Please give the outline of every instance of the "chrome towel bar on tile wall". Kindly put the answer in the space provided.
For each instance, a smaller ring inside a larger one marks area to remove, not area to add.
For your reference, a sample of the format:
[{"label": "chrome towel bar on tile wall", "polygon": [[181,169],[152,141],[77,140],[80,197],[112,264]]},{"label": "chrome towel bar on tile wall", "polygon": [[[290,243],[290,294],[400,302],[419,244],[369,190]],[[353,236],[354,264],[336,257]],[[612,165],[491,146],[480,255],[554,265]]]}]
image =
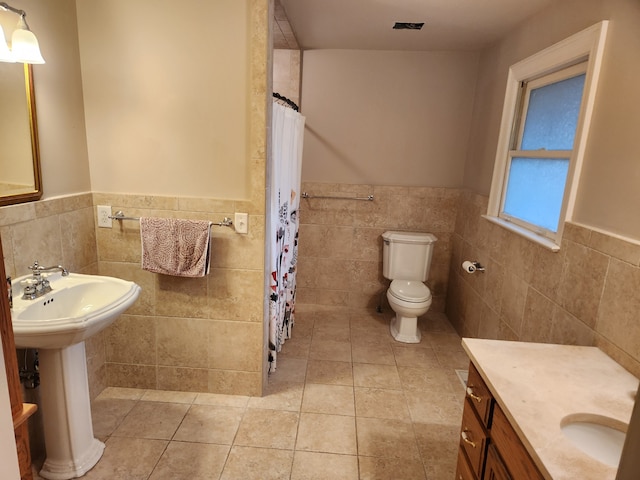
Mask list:
[{"label": "chrome towel bar on tile wall", "polygon": [[330,196],[321,196],[311,195],[306,192],[302,192],[301,197],[307,199],[328,199],[349,200],[370,201],[374,201],[374,195],[369,195],[366,197],[352,197]]},{"label": "chrome towel bar on tile wall", "polygon": [[[110,219],[122,221],[123,220],[129,220],[138,221],[141,219],[138,217],[133,217],[125,216],[122,211],[118,211],[113,215],[109,216]],[[223,222],[213,223],[211,224],[217,226],[231,227],[234,225],[231,219],[227,217],[224,217]]]}]

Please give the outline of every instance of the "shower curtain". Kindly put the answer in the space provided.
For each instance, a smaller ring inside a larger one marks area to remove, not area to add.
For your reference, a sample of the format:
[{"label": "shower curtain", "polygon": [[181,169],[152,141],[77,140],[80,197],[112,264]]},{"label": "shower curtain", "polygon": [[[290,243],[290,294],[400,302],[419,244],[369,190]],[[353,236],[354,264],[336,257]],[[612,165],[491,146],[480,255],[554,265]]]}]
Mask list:
[{"label": "shower curtain", "polygon": [[269,372],[275,371],[277,355],[286,339],[290,338],[295,311],[296,274],[298,231],[298,211],[300,203],[301,162],[302,158],[303,136],[305,118],[293,109],[274,102],[273,107],[272,128],[271,207],[267,238],[269,238],[271,270],[269,308],[270,325],[269,342]]}]

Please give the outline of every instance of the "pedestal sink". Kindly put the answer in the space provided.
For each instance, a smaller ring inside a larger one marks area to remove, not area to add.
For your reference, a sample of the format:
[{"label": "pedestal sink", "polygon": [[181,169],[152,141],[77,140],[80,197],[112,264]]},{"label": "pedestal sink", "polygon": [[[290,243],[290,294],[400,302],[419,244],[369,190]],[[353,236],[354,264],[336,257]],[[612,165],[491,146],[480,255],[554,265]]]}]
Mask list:
[{"label": "pedestal sink", "polygon": [[141,289],[136,283],[110,277],[76,274],[72,273],[66,276],[57,273],[47,276],[53,290],[33,300],[22,299],[21,282],[31,277],[27,276],[15,279],[12,284],[13,301],[12,318],[16,347],[21,348],[39,348],[43,424],[47,457],[40,473],[41,477],[53,480],[65,480],[82,476],[98,462],[104,450],[104,444],[95,438],[93,434],[84,341],[108,326],[137,300]]}]

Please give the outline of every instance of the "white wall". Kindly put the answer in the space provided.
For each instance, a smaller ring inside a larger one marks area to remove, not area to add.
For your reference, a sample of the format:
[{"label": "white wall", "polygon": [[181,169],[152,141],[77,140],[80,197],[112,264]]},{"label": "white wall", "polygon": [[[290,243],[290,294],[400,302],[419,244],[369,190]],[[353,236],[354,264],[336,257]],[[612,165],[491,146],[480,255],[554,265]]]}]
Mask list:
[{"label": "white wall", "polygon": [[488,194],[490,187],[507,75],[509,66],[589,26],[607,18],[610,22],[600,79],[573,220],[583,224],[640,241],[640,222],[637,211],[640,200],[640,145],[638,138],[640,119],[640,92],[636,81],[640,74],[640,2],[636,0],[566,0],[553,3],[550,7],[530,19],[482,54],[480,65],[474,113],[465,173],[465,186],[479,193]]},{"label": "white wall", "polygon": [[236,0],[161,2],[154,0],[77,0],[79,34],[92,190],[100,192],[227,198],[246,198],[248,194],[248,153],[249,83],[248,2]]},{"label": "white wall", "polygon": [[329,50],[304,51],[302,85],[302,112],[306,117],[306,127],[302,177],[305,182],[454,187],[462,185],[468,135],[472,113],[478,54],[466,52],[420,52]]}]

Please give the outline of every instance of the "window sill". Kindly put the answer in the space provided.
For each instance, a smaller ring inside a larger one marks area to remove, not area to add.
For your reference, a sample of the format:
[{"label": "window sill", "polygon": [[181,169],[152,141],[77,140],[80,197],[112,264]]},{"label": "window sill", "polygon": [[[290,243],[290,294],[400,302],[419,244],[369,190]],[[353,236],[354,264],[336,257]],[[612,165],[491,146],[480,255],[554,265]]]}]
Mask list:
[{"label": "window sill", "polygon": [[500,218],[488,215],[482,215],[483,218],[512,232],[524,237],[529,240],[538,244],[544,248],[556,252],[560,250],[560,246],[553,241],[512,223],[504,220]]}]

